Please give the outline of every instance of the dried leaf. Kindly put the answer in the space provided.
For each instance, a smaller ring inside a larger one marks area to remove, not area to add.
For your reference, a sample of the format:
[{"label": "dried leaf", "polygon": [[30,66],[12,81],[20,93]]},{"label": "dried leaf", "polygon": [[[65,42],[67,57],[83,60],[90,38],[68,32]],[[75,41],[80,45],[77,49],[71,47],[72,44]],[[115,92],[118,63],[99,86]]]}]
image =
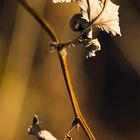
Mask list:
[{"label": "dried leaf", "polygon": [[110,33],[115,36],[118,35],[122,36],[121,35],[119,23],[119,18],[118,16],[119,12],[118,14],[119,7],[120,6],[116,5],[109,0],[110,1],[108,1],[103,13],[102,14],[95,22],[96,23],[94,23],[96,27],[100,28],[108,33]]},{"label": "dried leaf", "polygon": [[88,58],[96,56],[96,53],[95,55],[96,51],[97,51],[101,50],[101,46],[98,40],[99,39],[92,39],[86,47],[87,53],[86,58]]},{"label": "dried leaf", "polygon": [[72,2],[76,2],[78,0],[53,0],[53,3],[63,3]]},{"label": "dried leaf", "polygon": [[41,130],[39,135],[39,139],[40,138],[43,140],[57,140],[49,131],[45,130]]},{"label": "dried leaf", "polygon": [[[108,33],[112,33],[112,35],[117,36],[115,35],[119,35],[121,36],[119,24],[119,20],[118,13],[119,15],[118,11],[119,7],[120,6],[116,5],[109,0],[108,0],[105,8],[101,16],[95,21],[94,25],[102,30],[107,32]],[[78,1],[80,8],[81,6],[81,11],[84,19],[85,19],[89,22],[91,22],[93,20],[100,14],[103,9],[104,3],[105,0],[82,0]]]},{"label": "dried leaf", "polygon": [[[119,23],[119,19],[118,14],[119,6],[113,3],[109,0],[107,0],[107,3],[105,8],[101,16],[95,21],[94,25],[102,30],[108,32],[106,33],[110,33],[115,36],[118,35],[122,36],[121,35]],[[59,3],[68,2],[78,2],[79,5],[81,9],[81,12],[83,16],[82,18],[83,18],[89,22],[90,22],[96,18],[101,12],[103,9],[105,0],[53,0],[54,4],[55,3],[61,2]]]},{"label": "dried leaf", "polygon": [[90,22],[99,15],[102,9],[100,5],[100,1],[98,0],[79,0],[78,2],[81,9],[81,13],[82,13],[84,19],[85,19],[89,22]]}]

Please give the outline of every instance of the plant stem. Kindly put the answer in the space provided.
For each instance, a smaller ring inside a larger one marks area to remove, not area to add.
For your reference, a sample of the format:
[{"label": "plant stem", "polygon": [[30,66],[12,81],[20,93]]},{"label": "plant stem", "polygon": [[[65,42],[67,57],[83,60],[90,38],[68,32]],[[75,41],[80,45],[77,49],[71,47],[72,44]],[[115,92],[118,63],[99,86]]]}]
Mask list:
[{"label": "plant stem", "polygon": [[[63,55],[62,52],[65,51],[65,48],[59,47],[58,46],[57,51],[61,65],[62,70],[66,84],[68,91],[70,99],[75,116],[75,118],[78,118],[79,122],[79,123],[87,135],[90,140],[95,140],[95,138],[93,134],[90,129],[81,113],[77,100],[77,99],[74,92],[71,80],[69,71],[67,62],[67,58],[66,55]],[[53,42],[58,42],[56,43],[61,44],[61,41],[59,37],[54,31],[52,27],[48,24],[44,18],[37,13],[36,12],[31,6],[29,6],[27,2],[23,0],[19,0],[19,1],[26,10],[37,20],[42,27],[49,35]]]}]

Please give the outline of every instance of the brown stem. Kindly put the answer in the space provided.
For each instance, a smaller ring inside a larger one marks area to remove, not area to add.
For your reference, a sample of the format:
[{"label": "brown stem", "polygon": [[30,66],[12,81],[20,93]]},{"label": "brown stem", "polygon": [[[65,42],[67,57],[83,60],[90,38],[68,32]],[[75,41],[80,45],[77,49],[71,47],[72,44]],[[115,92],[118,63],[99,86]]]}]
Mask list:
[{"label": "brown stem", "polygon": [[[64,56],[62,52],[66,50],[65,49],[60,47],[59,48],[58,46],[57,51],[61,65],[62,70],[66,84],[68,91],[70,99],[74,113],[76,118],[78,118],[79,122],[79,123],[87,135],[90,140],[95,140],[95,138],[93,134],[87,124],[84,118],[81,113],[77,100],[77,99],[74,92],[71,80],[69,71],[67,63],[67,58],[65,54]],[[19,1],[26,10],[37,20],[42,27],[49,35],[52,40],[53,41],[59,43],[57,44],[61,44],[61,41],[59,37],[54,31],[52,27],[48,24],[44,18],[37,13],[36,12],[31,6],[29,6],[27,2],[23,0],[19,0]]]}]

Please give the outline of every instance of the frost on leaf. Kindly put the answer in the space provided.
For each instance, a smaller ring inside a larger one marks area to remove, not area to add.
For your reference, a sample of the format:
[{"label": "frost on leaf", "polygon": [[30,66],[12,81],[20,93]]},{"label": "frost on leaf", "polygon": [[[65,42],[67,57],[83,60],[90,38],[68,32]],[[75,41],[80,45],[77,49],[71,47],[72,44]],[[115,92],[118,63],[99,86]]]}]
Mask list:
[{"label": "frost on leaf", "polygon": [[38,139],[39,140],[57,140],[50,132],[46,130],[42,130],[39,125],[40,125],[40,121],[37,115],[34,115],[33,122],[32,120],[32,124],[28,129],[28,134],[36,136]]}]

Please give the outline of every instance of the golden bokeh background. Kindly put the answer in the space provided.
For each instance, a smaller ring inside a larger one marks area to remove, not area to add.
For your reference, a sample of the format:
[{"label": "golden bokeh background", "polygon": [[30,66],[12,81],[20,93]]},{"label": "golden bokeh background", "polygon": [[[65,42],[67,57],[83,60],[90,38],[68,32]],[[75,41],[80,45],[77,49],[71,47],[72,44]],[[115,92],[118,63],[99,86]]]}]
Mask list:
[{"label": "golden bokeh background", "polygon": [[[51,41],[48,35],[43,31],[39,25],[33,18],[18,2],[18,0],[0,0],[0,122],[1,126],[0,135],[0,139],[15,140],[33,140],[37,138],[27,135],[27,129],[32,121],[33,115],[36,114],[42,119],[42,127],[52,132],[57,138],[62,140],[66,132],[71,125],[74,116],[61,69],[59,60],[56,52],[50,53],[48,45]],[[126,140],[130,139],[134,140],[138,140],[139,126],[139,117],[138,113],[139,109],[139,93],[140,57],[139,7],[139,3],[138,0],[114,0],[115,3],[120,5],[120,22],[122,37],[112,37],[103,32],[98,34],[102,47],[102,51],[98,52],[96,57],[91,59],[85,59],[85,49],[80,47],[68,49],[68,61],[73,85],[82,111],[88,123],[98,140]],[[63,41],[67,41],[72,39],[78,35],[77,33],[73,33],[69,27],[69,21],[72,16],[79,11],[77,4],[54,4],[49,0],[27,0],[38,12],[45,17],[48,22],[52,25]],[[79,140],[83,140],[87,139],[81,127],[78,133],[75,129],[72,133],[73,139]]]}]

